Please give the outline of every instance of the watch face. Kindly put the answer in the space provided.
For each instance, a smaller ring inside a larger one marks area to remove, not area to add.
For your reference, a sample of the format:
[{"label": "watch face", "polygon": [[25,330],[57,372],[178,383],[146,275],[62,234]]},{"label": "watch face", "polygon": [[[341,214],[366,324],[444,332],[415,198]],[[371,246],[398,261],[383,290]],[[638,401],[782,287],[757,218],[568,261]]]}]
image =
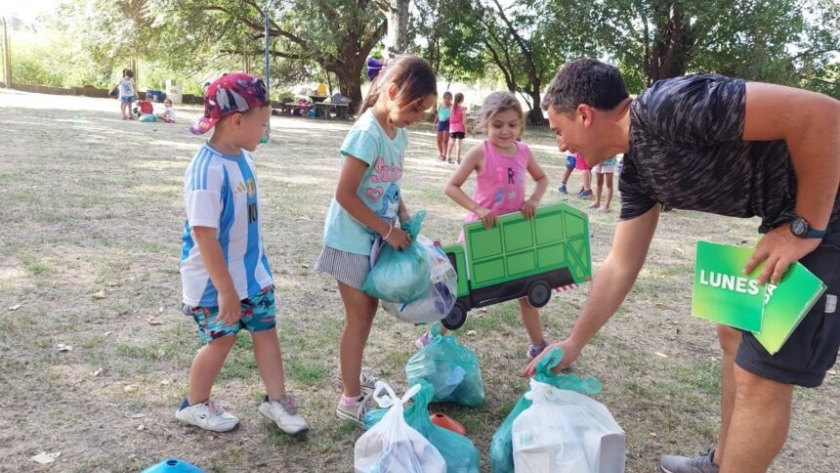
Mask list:
[{"label": "watch face", "polygon": [[801,236],[805,235],[808,229],[808,224],[804,219],[800,218],[796,218],[792,220],[790,225],[791,231],[794,235]]}]

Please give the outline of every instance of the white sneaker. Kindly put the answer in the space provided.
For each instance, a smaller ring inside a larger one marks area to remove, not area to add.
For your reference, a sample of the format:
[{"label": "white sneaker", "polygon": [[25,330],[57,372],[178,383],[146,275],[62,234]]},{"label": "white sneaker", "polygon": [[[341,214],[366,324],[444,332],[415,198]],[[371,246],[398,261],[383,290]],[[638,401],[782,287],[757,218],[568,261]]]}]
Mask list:
[{"label": "white sneaker", "polygon": [[297,409],[292,398],[287,394],[279,401],[268,401],[267,396],[258,409],[259,413],[269,420],[273,421],[281,430],[289,434],[294,435],[303,433],[309,430],[309,424],[297,413]]},{"label": "white sneaker", "polygon": [[190,406],[185,398],[183,403],[175,415],[177,419],[185,423],[196,426],[205,430],[217,432],[227,432],[235,428],[239,421],[237,417],[225,411],[217,404],[211,400],[191,405]]}]

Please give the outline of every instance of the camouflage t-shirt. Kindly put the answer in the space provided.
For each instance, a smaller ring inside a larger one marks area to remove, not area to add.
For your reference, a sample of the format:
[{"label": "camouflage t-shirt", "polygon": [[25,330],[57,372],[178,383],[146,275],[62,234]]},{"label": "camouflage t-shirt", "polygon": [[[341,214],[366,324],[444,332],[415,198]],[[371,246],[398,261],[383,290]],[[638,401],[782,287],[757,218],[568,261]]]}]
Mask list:
[{"label": "camouflage t-shirt", "polygon": [[[692,210],[743,218],[757,216],[762,218],[761,232],[766,232],[794,218],[797,185],[789,151],[784,141],[743,141],[746,89],[744,81],[716,75],[696,75],[660,81],[645,91],[631,104],[630,148],[625,156],[619,187],[621,194],[621,219],[631,219],[642,215],[658,203],[679,209]],[[840,222],[840,193],[838,193],[831,217],[832,222]]]}]

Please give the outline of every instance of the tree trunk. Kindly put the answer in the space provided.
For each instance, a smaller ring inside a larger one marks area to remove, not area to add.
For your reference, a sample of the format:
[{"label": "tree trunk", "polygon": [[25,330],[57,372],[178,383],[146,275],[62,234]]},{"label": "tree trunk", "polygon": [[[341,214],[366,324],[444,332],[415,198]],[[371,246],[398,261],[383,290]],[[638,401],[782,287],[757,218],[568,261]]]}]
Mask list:
[{"label": "tree trunk", "polygon": [[409,9],[410,0],[393,0],[390,2],[390,8],[385,12],[387,21],[387,35],[385,43],[387,53],[396,55],[404,53],[408,47],[408,38],[407,33],[410,16]]},{"label": "tree trunk", "polygon": [[690,26],[686,21],[684,14],[680,6],[669,3],[653,7],[653,21],[656,26],[653,36],[650,40],[651,46],[647,51],[644,67],[647,85],[651,85],[658,80],[681,76],[685,74],[695,41]]},{"label": "tree trunk", "polygon": [[544,124],[545,120],[542,109],[540,105],[540,97],[539,86],[528,93],[531,99],[531,103],[532,109],[527,113],[529,120],[529,124],[532,125],[539,126]]}]

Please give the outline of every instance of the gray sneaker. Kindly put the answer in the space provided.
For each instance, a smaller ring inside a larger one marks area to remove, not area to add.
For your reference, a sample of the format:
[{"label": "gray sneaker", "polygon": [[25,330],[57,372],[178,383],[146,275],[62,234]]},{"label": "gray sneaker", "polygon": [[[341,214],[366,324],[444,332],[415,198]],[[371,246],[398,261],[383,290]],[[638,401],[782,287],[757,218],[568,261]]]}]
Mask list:
[{"label": "gray sneaker", "polygon": [[696,457],[692,458],[679,456],[665,455],[661,457],[661,468],[664,473],[719,473],[719,466],[713,463],[714,449],[710,449],[702,452]]},{"label": "gray sneaker", "polygon": [[[375,388],[376,383],[379,379],[372,374],[372,368],[365,366],[361,368],[359,380],[361,393],[366,396],[372,394]],[[336,375],[336,383],[340,388],[343,384],[340,371]]]}]

